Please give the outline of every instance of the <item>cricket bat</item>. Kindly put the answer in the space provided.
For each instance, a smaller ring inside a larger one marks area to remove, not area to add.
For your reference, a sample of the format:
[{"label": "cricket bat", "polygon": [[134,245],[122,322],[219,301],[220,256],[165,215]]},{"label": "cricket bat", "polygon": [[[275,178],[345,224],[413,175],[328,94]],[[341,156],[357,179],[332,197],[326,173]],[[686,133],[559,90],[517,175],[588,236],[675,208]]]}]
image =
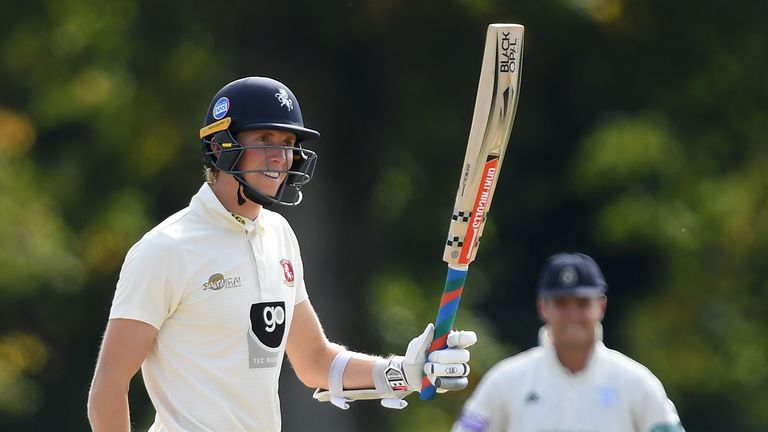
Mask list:
[{"label": "cricket bat", "polygon": [[[448,264],[448,270],[443,292],[435,323],[435,335],[428,352],[446,348],[447,337],[453,327],[469,265],[475,258],[494,193],[503,159],[508,143],[516,111],[519,94],[524,27],[516,24],[491,24],[488,28],[474,112],[466,152],[463,163],[443,257]],[[434,398],[436,390],[425,375],[422,380],[421,400],[427,400]]]}]

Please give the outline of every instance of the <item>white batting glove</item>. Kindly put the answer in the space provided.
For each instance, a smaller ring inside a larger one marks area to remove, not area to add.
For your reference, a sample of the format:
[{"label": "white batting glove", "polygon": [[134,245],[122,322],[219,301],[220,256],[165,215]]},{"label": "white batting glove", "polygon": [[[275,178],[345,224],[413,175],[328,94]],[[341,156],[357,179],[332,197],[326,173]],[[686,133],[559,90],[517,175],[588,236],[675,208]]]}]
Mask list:
[{"label": "white batting glove", "polygon": [[477,337],[474,331],[451,331],[447,339],[447,348],[430,353],[427,360],[426,353],[434,338],[434,325],[430,323],[421,335],[410,342],[403,361],[406,380],[413,390],[420,391],[422,382],[422,372],[426,374],[432,384],[436,386],[439,392],[464,389],[468,384],[468,380],[470,353],[466,348],[477,342]]},{"label": "white batting glove", "polygon": [[[465,388],[468,384],[469,365],[470,353],[466,348],[476,343],[477,337],[474,331],[451,331],[447,339],[448,348],[430,353],[428,359],[426,353],[434,338],[434,325],[430,323],[421,335],[413,339],[409,344],[404,356],[391,357],[384,371],[384,377],[393,393],[417,391],[422,391],[422,374],[426,374],[429,380],[437,389],[441,393]],[[382,399],[382,405],[391,408],[402,408],[406,406],[406,402],[397,397]]]}]

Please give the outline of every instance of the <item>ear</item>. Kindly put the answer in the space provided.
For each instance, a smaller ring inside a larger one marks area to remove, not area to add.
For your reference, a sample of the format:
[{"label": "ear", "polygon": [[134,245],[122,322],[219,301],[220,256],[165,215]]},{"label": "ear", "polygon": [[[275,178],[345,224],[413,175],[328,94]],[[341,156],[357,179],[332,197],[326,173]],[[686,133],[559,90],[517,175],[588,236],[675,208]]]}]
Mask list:
[{"label": "ear", "polygon": [[215,154],[218,159],[221,155],[222,149],[220,145],[216,141],[215,137],[212,137],[210,141],[210,147],[211,149]]},{"label": "ear", "polygon": [[542,321],[546,323],[548,322],[548,318],[547,313],[548,312],[547,307],[546,301],[542,298],[541,297],[537,298],[537,308],[539,316],[539,317]]},{"label": "ear", "polygon": [[607,306],[607,298],[608,297],[604,296],[599,300],[600,310],[600,320],[602,320],[605,315],[606,310]]}]

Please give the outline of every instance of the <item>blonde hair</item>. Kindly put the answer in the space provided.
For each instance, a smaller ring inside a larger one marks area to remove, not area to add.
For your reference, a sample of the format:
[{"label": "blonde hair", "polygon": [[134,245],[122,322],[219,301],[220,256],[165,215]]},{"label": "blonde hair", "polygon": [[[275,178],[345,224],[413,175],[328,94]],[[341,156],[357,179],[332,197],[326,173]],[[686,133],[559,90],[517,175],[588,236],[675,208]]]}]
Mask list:
[{"label": "blonde hair", "polygon": [[217,168],[211,167],[205,167],[204,169],[204,173],[205,181],[209,184],[215,184],[218,178],[220,172]]}]

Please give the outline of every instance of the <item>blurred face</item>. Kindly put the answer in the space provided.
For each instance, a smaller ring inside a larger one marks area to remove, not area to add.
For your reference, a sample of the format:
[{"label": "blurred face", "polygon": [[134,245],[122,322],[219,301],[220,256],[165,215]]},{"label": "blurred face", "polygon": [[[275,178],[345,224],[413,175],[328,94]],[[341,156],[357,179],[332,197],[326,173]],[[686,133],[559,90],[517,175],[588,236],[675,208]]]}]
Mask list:
[{"label": "blurred face", "polygon": [[293,161],[293,148],[296,143],[296,135],[290,132],[278,130],[250,130],[238,133],[236,139],[245,149],[237,164],[236,169],[246,171],[256,171],[242,174],[243,179],[256,190],[264,195],[275,196],[280,186],[287,176],[287,172]]},{"label": "blurred face", "polygon": [[539,299],[539,312],[541,317],[550,327],[550,334],[554,345],[559,348],[586,348],[594,344],[595,334],[595,327],[601,322],[606,306],[606,300],[604,296],[597,298],[570,296],[564,296],[553,298]]}]

